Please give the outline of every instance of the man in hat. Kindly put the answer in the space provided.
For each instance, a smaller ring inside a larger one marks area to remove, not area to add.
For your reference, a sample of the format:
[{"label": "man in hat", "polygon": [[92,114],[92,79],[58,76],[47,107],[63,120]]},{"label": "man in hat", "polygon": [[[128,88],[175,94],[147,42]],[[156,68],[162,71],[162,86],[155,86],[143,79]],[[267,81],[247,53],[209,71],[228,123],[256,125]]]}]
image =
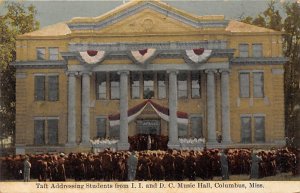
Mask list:
[{"label": "man in hat", "polygon": [[135,156],[135,152],[134,150],[128,158],[127,161],[128,175],[128,179],[129,181],[133,181],[135,179],[137,166],[138,162],[138,158]]},{"label": "man in hat", "polygon": [[29,157],[27,156],[25,157],[24,166],[24,182],[29,182],[30,180],[30,173],[31,163],[29,161]]}]

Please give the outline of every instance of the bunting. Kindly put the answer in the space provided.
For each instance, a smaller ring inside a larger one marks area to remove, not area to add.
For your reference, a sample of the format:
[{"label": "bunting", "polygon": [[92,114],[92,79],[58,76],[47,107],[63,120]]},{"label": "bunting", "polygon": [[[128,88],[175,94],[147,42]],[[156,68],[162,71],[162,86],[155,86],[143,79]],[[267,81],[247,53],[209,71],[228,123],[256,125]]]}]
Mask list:
[{"label": "bunting", "polygon": [[[140,104],[133,107],[128,110],[128,122],[130,122],[136,119],[143,111],[148,104],[151,105],[151,106],[157,114],[159,116],[164,120],[169,122],[169,109],[158,104],[150,100],[147,100]],[[177,111],[177,123],[187,125],[188,123],[188,114],[183,112]],[[118,113],[119,114],[110,115],[109,118],[110,126],[118,126],[120,123],[120,114]]]},{"label": "bunting", "polygon": [[152,48],[148,48],[148,49],[139,50],[135,51],[132,51],[130,52],[132,57],[137,63],[144,64],[151,60],[152,59],[153,59],[156,54],[156,49]]},{"label": "bunting", "polygon": [[200,63],[205,61],[211,56],[212,52],[212,50],[206,50],[203,48],[196,48],[198,49],[187,50],[185,51],[186,55],[192,62],[196,63]]},{"label": "bunting", "polygon": [[105,53],[105,51],[87,50],[89,51],[81,52],[80,51],[80,55],[83,60],[87,63],[90,64],[95,64],[100,62],[104,59]]}]

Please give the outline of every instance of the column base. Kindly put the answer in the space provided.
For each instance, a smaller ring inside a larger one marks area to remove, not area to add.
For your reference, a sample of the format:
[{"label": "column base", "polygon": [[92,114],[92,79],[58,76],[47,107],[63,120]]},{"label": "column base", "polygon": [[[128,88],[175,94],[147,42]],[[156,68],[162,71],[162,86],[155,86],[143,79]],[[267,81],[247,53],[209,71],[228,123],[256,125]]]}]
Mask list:
[{"label": "column base", "polygon": [[123,143],[125,142],[118,142],[117,145],[117,150],[122,150],[120,151],[125,150],[129,150],[130,146],[131,145],[127,142]]},{"label": "column base", "polygon": [[178,149],[179,151],[180,147],[181,147],[179,142],[168,142],[167,146],[168,146],[169,149]]},{"label": "column base", "polygon": [[76,142],[69,142],[64,145],[67,147],[73,147],[77,146]]},{"label": "column base", "polygon": [[91,147],[92,146],[90,142],[88,141],[84,141],[79,144],[81,147]]}]

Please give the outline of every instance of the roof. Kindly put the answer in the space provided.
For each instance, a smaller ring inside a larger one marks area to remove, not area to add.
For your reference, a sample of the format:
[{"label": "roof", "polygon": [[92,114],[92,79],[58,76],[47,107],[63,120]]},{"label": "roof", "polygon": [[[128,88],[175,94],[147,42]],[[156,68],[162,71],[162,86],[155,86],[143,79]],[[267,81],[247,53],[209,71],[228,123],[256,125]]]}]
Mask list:
[{"label": "roof", "polygon": [[253,25],[241,22],[235,20],[231,20],[228,25],[226,29],[226,31],[235,32],[277,32],[277,31],[270,29],[262,27],[260,27]]},{"label": "roof", "polygon": [[[95,17],[76,17],[68,21],[59,23],[45,27],[39,30],[21,35],[20,37],[42,37],[49,36],[53,37],[58,36],[64,36],[72,33],[68,25],[78,23],[94,23],[102,21],[105,21],[111,17],[113,17],[117,14],[122,12],[126,12],[128,9],[141,4],[146,1],[140,0],[133,0],[125,4],[123,4],[108,12],[99,16]],[[173,7],[165,3],[158,0],[148,0],[158,6],[162,7],[170,11],[183,16],[197,22],[200,21],[224,21],[224,16],[215,15],[207,16],[199,16],[191,14]],[[278,32],[273,30],[244,23],[239,21],[231,20],[225,30],[229,32],[243,33],[252,32],[267,33],[274,32]]]}]

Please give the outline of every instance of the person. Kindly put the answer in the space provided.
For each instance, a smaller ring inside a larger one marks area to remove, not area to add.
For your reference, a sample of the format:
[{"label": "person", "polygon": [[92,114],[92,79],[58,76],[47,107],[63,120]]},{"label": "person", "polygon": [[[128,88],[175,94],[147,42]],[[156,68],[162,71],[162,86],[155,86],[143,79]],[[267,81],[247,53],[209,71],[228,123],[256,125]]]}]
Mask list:
[{"label": "person", "polygon": [[147,150],[151,150],[151,144],[152,142],[151,137],[152,136],[148,135],[147,142]]},{"label": "person", "polygon": [[228,165],[227,150],[223,150],[221,153],[220,157],[221,167],[222,176],[222,180],[228,180],[229,178]]},{"label": "person", "polygon": [[24,178],[24,182],[29,182],[30,180],[30,175],[31,163],[29,161],[29,157],[27,156],[25,157],[24,166],[24,174],[23,172]]},{"label": "person", "polygon": [[138,161],[138,159],[135,154],[135,151],[133,151],[130,156],[129,156],[127,160],[128,176],[128,180],[131,181],[135,180],[136,172]]},{"label": "person", "polygon": [[257,153],[254,153],[253,149],[251,152],[251,163],[252,161],[251,168],[250,179],[258,179],[259,177],[259,163],[262,159],[255,154]]}]

